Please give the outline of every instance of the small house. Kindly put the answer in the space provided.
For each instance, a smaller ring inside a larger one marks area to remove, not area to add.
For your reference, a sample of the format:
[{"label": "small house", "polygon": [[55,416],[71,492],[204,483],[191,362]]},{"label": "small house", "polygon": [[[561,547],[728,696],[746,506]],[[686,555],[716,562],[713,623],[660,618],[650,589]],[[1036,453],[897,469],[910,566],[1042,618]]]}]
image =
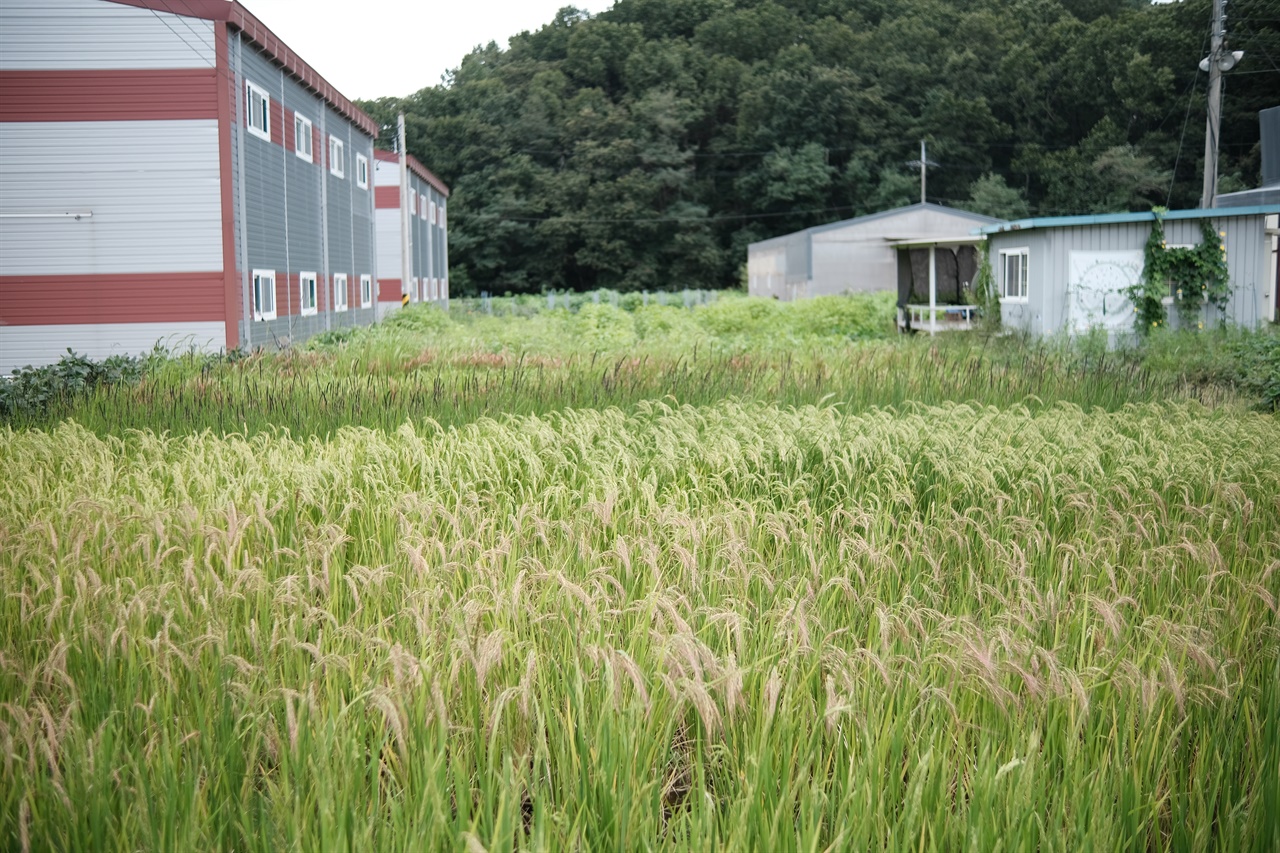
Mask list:
[{"label": "small house", "polygon": [[[1133,332],[1135,309],[1125,291],[1141,281],[1145,265],[1144,248],[1157,218],[1153,212],[1035,218],[983,226],[1003,326],[1036,335],[1077,334],[1100,328],[1114,336]],[[1276,316],[1276,235],[1267,220],[1280,212],[1280,205],[1262,206],[1170,211],[1163,215],[1164,243],[1169,247],[1200,245],[1202,241],[1202,222],[1207,222],[1224,245],[1231,295],[1221,315],[1207,305],[1204,310],[1205,322],[1224,321],[1251,329]],[[1172,323],[1176,325],[1176,311],[1168,311]],[[1172,292],[1165,301],[1172,305]]]},{"label": "small house", "polygon": [[971,212],[929,203],[919,203],[904,207],[819,226],[751,244],[748,249],[748,287],[750,295],[773,297],[784,301],[851,292],[894,291],[899,289],[899,253],[909,251],[904,242],[969,234],[976,227],[997,223],[996,219]]}]

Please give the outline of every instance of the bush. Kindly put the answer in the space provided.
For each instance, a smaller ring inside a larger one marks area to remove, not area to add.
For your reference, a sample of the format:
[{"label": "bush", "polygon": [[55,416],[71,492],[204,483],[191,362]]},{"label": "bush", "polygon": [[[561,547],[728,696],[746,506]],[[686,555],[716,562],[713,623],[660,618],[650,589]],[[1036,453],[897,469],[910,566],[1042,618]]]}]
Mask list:
[{"label": "bush", "polygon": [[75,396],[87,393],[98,387],[124,383],[136,384],[158,363],[169,358],[168,350],[159,347],[143,356],[113,355],[101,362],[95,362],[87,357],[76,353],[69,348],[56,364],[39,367],[27,366],[16,371],[9,381],[0,381],[0,417],[7,420],[20,415],[38,416],[46,412],[54,405]]}]

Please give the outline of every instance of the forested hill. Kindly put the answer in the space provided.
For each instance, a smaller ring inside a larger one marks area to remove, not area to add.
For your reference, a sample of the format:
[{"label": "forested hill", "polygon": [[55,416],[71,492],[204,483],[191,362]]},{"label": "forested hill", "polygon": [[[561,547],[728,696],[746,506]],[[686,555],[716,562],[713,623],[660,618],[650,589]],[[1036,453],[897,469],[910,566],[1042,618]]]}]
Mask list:
[{"label": "forested hill", "polygon": [[[1201,187],[1207,76],[1196,67],[1209,48],[1210,0],[1155,5],[1131,0],[620,0],[595,18],[566,7],[546,27],[514,37],[505,52],[493,44],[470,54],[445,82],[410,96],[361,104],[384,125],[388,144],[399,108],[407,113],[408,148],[450,184],[451,282],[454,294],[595,288],[648,289],[731,285],[739,280],[747,243],[791,230],[918,201],[919,139],[929,139],[929,200],[1003,216],[1195,206]],[[1222,192],[1257,185],[1259,165],[1257,110],[1280,103],[1280,0],[1235,0],[1230,5],[1230,47],[1247,51],[1245,61],[1225,78]]]}]

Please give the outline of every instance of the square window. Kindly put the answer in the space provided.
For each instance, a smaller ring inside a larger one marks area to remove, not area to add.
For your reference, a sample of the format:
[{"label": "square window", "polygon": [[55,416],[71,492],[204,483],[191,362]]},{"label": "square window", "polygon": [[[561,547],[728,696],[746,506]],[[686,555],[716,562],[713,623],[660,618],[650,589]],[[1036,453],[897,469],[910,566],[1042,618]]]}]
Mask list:
[{"label": "square window", "polygon": [[276,319],[275,272],[264,270],[254,270],[252,274],[253,284],[253,316],[255,321],[272,320]]},{"label": "square window", "polygon": [[368,308],[372,306],[373,300],[372,275],[364,274],[359,277],[360,280],[361,308]]},{"label": "square window", "polygon": [[345,312],[348,308],[348,286],[347,275],[342,273],[338,273],[333,275],[334,303],[334,312]]},{"label": "square window", "polygon": [[362,154],[356,154],[356,178],[357,186],[361,188],[368,188],[368,160]]},{"label": "square window", "polygon": [[435,225],[437,221],[437,206],[434,201],[429,204],[428,219],[429,224]]},{"label": "square window", "polygon": [[298,157],[312,163],[314,158],[313,145],[313,126],[310,120],[299,114],[295,114],[295,152]]},{"label": "square window", "polygon": [[300,293],[301,315],[308,316],[317,314],[317,274],[313,272],[302,272],[300,276]]},{"label": "square window", "polygon": [[343,141],[331,135],[329,138],[329,170],[332,175],[341,178],[345,176],[345,162],[344,145]]},{"label": "square window", "polygon": [[247,127],[250,133],[270,142],[270,99],[266,91],[250,81],[246,81],[246,109]]},{"label": "square window", "polygon": [[1000,297],[1007,300],[1026,301],[1028,294],[1029,249],[1025,247],[999,251],[1000,265]]}]

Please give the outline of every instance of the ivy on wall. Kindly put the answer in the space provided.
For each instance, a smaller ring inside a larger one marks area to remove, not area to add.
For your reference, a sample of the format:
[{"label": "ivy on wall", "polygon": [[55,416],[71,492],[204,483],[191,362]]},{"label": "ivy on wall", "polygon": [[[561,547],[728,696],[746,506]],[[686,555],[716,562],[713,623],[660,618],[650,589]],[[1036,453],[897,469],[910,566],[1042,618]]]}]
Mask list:
[{"label": "ivy on wall", "polygon": [[1163,300],[1170,295],[1183,329],[1203,328],[1202,312],[1205,305],[1213,306],[1222,316],[1230,296],[1230,290],[1224,238],[1207,219],[1200,220],[1202,239],[1198,246],[1168,248],[1163,225],[1164,208],[1154,208],[1155,220],[1144,250],[1144,272],[1142,281],[1127,291],[1135,309],[1135,328],[1145,334],[1168,324],[1168,318]]},{"label": "ivy on wall", "polygon": [[990,260],[990,247],[988,242],[984,240],[978,244],[979,255],[977,272],[974,283],[974,295],[976,303],[980,307],[984,325],[991,329],[999,329],[1001,325],[1001,306],[995,286],[994,276]]}]

